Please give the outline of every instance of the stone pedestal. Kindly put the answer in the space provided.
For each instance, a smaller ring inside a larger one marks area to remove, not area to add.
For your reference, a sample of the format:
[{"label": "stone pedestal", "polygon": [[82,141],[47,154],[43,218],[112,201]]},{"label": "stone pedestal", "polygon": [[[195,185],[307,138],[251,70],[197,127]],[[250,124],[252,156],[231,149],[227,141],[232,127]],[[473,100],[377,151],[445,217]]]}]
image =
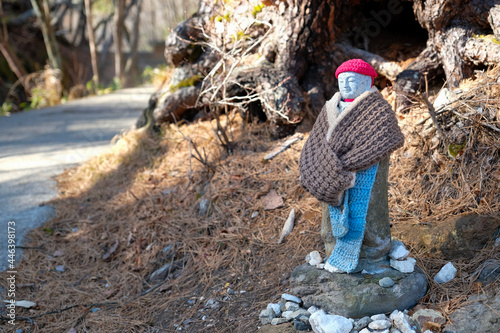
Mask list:
[{"label": "stone pedestal", "polygon": [[[388,179],[389,157],[380,163],[378,168],[374,185],[371,194],[366,221],[365,233],[361,250],[359,262],[355,272],[360,272],[364,269],[371,274],[377,274],[386,270],[389,263],[388,256],[391,246],[391,238],[389,218],[388,197]],[[323,210],[321,230],[321,235],[325,244],[325,255],[329,257],[335,245],[336,241],[332,234],[328,206],[323,203]]]},{"label": "stone pedestal", "polygon": [[[339,315],[349,318],[359,318],[376,314],[391,312],[396,309],[402,310],[411,308],[417,304],[418,300],[425,295],[427,288],[427,280],[425,274],[417,267],[413,273],[406,274],[386,267],[385,271],[377,275],[349,274],[334,274],[322,269],[317,268],[306,263],[295,268],[291,275],[290,283],[291,283],[290,293],[301,298],[305,309],[314,305],[332,314]],[[385,277],[390,277],[395,283],[392,287],[386,288],[380,286],[379,281]]]}]

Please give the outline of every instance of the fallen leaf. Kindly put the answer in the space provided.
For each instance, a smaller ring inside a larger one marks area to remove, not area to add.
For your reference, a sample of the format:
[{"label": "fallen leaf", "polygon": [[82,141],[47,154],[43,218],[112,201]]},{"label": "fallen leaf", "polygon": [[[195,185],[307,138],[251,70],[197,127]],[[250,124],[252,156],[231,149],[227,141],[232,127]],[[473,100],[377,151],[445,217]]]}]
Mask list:
[{"label": "fallen leaf", "polygon": [[283,240],[283,239],[291,233],[293,229],[294,225],[295,213],[295,209],[292,209],[290,212],[288,217],[285,223],[280,236],[278,243],[279,245]]},{"label": "fallen leaf", "polygon": [[[30,308],[36,306],[36,303],[29,301],[23,300],[21,301],[15,301],[15,303],[14,303],[16,307],[21,307],[29,309]],[[10,301],[4,300],[5,303],[13,303]]]},{"label": "fallen leaf", "polygon": [[268,194],[267,194],[261,198],[265,210],[272,210],[283,206],[284,203],[282,197],[278,195],[276,191],[274,189],[270,190]]},{"label": "fallen leaf", "polygon": [[114,244],[113,244],[103,256],[102,258],[103,260],[107,260],[117,249],[119,245],[119,241],[117,238]]}]

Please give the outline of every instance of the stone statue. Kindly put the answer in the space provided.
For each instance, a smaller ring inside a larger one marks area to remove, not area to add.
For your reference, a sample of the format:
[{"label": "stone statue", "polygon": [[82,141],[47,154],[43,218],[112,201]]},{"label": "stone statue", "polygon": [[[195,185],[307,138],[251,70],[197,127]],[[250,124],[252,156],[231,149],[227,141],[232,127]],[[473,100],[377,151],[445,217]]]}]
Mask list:
[{"label": "stone statue", "polygon": [[373,85],[373,80],[377,75],[376,71],[367,63],[360,59],[352,59],[341,64],[335,72],[339,82],[339,91],[325,105],[319,115],[301,154],[299,166],[301,183],[311,194],[324,203],[322,233],[328,258],[324,268],[331,272],[341,272],[354,273],[363,270],[375,273],[382,267],[387,267],[387,255],[390,249],[390,235],[387,196],[388,159],[392,152],[403,145],[404,139],[392,108]]}]

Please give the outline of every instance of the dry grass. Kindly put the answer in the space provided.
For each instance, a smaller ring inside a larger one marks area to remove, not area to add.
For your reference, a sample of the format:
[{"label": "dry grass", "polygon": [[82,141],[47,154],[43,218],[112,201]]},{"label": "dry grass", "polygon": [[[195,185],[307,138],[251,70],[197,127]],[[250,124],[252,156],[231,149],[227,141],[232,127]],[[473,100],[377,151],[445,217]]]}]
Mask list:
[{"label": "dry grass", "polygon": [[[323,248],[319,233],[321,216],[319,203],[303,190],[298,183],[298,159],[305,139],[267,163],[263,161],[264,155],[278,143],[272,141],[265,125],[244,125],[236,116],[230,134],[235,144],[232,155],[226,155],[218,145],[213,132],[215,121],[164,127],[159,135],[141,130],[121,136],[110,153],[96,158],[77,168],[67,171],[59,177],[60,195],[53,203],[58,216],[30,234],[30,246],[18,268],[18,298],[37,302],[37,307],[31,310],[18,309],[18,316],[32,317],[33,325],[22,323],[19,327],[31,332],[68,332],[73,325],[81,332],[174,332],[180,324],[187,332],[255,332],[259,323],[257,313],[286,290],[288,276],[310,251]],[[399,223],[436,223],[448,216],[469,212],[498,215],[500,200],[498,185],[499,147],[498,134],[474,120],[466,127],[469,133],[463,155],[454,160],[443,155],[444,146],[430,147],[430,141],[422,137],[418,146],[411,142],[394,154],[391,161],[390,192],[391,218],[396,232]],[[498,251],[491,244],[469,262],[458,262],[459,276],[452,284],[438,285],[433,283],[424,301],[427,306],[438,307],[448,313],[464,302],[467,296],[481,288],[472,282],[485,258],[498,258]],[[427,275],[433,276],[445,262],[415,248],[413,252]],[[284,207],[270,211],[264,211],[261,198],[272,189],[284,198]],[[276,243],[282,226],[292,208],[297,211],[296,227],[281,245]],[[150,274],[167,263],[174,263],[166,280],[160,283],[149,281]],[[465,108],[494,93],[497,86],[486,85],[466,102]],[[415,138],[422,131],[407,114],[402,123],[407,137]],[[202,155],[207,155],[206,165],[191,158],[186,136],[190,138]],[[211,203],[208,214],[200,216],[198,204],[205,199]],[[220,303],[220,309],[212,309],[205,304],[211,298]],[[498,110],[498,102],[488,102],[487,107]],[[65,265],[65,272],[56,271],[57,265]],[[425,116],[416,109],[411,117]],[[172,251],[162,252],[169,245]]]}]

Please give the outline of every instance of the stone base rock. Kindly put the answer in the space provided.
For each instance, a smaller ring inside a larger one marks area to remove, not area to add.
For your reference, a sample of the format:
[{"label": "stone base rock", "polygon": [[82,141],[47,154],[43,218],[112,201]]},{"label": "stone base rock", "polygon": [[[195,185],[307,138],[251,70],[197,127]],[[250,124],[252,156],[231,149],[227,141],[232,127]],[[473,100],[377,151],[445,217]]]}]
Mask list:
[{"label": "stone base rock", "polygon": [[500,325],[500,292],[494,287],[487,290],[486,297],[482,294],[470,296],[467,304],[454,312],[450,315],[450,322],[444,328],[443,333],[469,333],[473,332],[490,333],[498,333]]},{"label": "stone base rock", "polygon": [[[335,274],[304,264],[295,268],[291,276],[291,286],[290,293],[298,296],[302,299],[305,308],[313,306],[326,310],[331,314],[340,315],[349,318],[359,318],[376,314],[391,312],[396,309],[401,310],[410,308],[416,305],[417,301],[424,296],[427,290],[427,280],[425,274],[417,266],[412,274],[405,274],[388,267],[384,273],[373,276],[358,274]],[[385,288],[380,286],[378,281],[385,277],[389,277],[396,283],[391,288]]]}]

